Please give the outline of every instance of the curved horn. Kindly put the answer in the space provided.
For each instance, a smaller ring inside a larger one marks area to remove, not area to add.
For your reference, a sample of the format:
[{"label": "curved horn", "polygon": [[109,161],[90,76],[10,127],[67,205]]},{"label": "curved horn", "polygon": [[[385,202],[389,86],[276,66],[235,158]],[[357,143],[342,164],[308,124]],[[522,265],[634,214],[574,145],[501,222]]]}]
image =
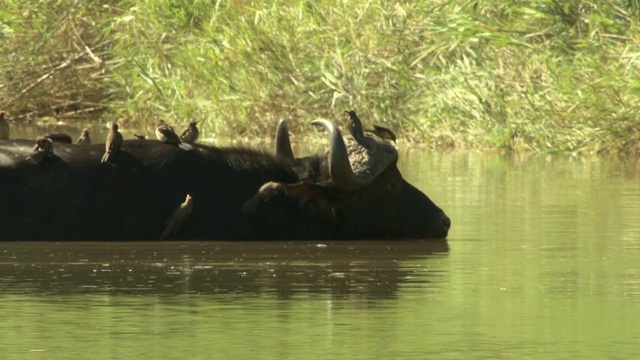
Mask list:
[{"label": "curved horn", "polygon": [[327,120],[321,119],[311,121],[311,125],[322,126],[330,133],[329,168],[329,173],[334,184],[339,188],[347,190],[355,190],[368,184],[369,182],[357,178],[354,174],[349,161],[348,155],[344,141],[340,132],[332,123]]},{"label": "curved horn", "polygon": [[290,160],[294,160],[294,157],[290,142],[288,130],[285,120],[281,119],[278,124],[275,137],[275,151],[276,157]]}]

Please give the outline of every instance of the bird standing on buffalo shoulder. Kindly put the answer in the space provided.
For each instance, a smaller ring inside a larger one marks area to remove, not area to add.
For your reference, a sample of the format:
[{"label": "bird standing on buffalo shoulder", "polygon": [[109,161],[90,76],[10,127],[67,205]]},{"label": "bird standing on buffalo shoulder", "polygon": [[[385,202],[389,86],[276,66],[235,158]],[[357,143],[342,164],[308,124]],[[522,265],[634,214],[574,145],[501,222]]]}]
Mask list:
[{"label": "bird standing on buffalo shoulder", "polygon": [[0,110],[0,140],[4,140],[9,139],[10,128],[8,123],[5,119],[5,110]]},{"label": "bird standing on buffalo shoulder", "polygon": [[168,124],[163,120],[159,120],[158,124],[155,131],[156,136],[158,140],[164,143],[168,143],[176,145],[179,145],[181,141],[177,134],[175,132],[172,126]]},{"label": "bird standing on buffalo shoulder", "polygon": [[36,144],[34,147],[32,152],[26,159],[36,164],[40,164],[45,158],[54,156],[53,143],[49,138],[42,136],[36,139]]},{"label": "bird standing on buffalo shoulder", "polygon": [[100,162],[104,163],[108,162],[111,155],[116,152],[121,148],[123,142],[123,138],[122,134],[118,130],[118,124],[115,122],[111,123],[110,131],[107,137],[105,145],[105,153],[102,158]]},{"label": "bird standing on buffalo shoulder", "polygon": [[77,140],[77,144],[82,145],[90,145],[91,143],[91,139],[89,134],[89,130],[86,128],[84,128],[80,136]]},{"label": "bird standing on buffalo shoulder", "polygon": [[198,140],[199,136],[199,131],[196,125],[197,125],[198,121],[190,121],[188,127],[183,132],[180,137],[181,141],[191,144],[195,143]]},{"label": "bird standing on buffalo shoulder", "polygon": [[178,208],[176,208],[172,214],[166,222],[164,231],[161,236],[161,239],[165,239],[169,236],[176,233],[183,228],[186,222],[189,218],[192,212],[193,208],[193,201],[191,196],[187,194],[184,202],[180,204]]},{"label": "bird standing on buffalo shoulder", "polygon": [[172,144],[178,146],[184,150],[191,150],[194,148],[189,144],[183,142],[174,131],[173,127],[168,124],[163,120],[160,120],[156,128],[155,133],[158,140],[164,143]]}]

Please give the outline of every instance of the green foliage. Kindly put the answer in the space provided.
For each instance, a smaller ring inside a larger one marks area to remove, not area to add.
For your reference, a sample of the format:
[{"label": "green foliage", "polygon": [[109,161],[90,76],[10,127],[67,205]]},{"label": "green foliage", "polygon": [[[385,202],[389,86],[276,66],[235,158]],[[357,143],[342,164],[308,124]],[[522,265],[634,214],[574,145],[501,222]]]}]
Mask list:
[{"label": "green foliage", "polygon": [[308,121],[317,117],[340,118],[342,110],[356,108],[367,124],[378,123],[395,129],[402,138],[436,147],[466,147],[583,152],[622,151],[637,152],[640,148],[640,55],[639,6],[637,1],[589,2],[574,0],[433,1],[429,2],[366,0],[344,1],[124,1],[80,2],[56,1],[40,3],[13,0],[0,10],[1,72],[0,94],[7,111],[15,117],[54,115],[59,117],[103,115],[134,119],[138,127],[152,121],[155,114],[183,124],[190,118],[204,118],[205,131],[254,136],[271,132],[279,118],[291,118],[295,133],[309,130]]}]

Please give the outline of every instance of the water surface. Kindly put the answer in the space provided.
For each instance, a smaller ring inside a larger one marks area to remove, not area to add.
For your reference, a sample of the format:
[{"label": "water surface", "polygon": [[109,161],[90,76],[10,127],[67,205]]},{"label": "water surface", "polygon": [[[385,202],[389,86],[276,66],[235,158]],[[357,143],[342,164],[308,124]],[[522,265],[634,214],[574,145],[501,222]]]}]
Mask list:
[{"label": "water surface", "polygon": [[362,359],[561,358],[626,359],[640,358],[640,162],[633,160],[415,152],[401,152],[401,169],[407,179],[429,195],[452,219],[453,225],[448,242],[414,241],[302,242],[79,243],[0,243],[0,312],[4,321],[0,329],[0,349],[3,359],[129,359],[133,358],[184,359]]}]

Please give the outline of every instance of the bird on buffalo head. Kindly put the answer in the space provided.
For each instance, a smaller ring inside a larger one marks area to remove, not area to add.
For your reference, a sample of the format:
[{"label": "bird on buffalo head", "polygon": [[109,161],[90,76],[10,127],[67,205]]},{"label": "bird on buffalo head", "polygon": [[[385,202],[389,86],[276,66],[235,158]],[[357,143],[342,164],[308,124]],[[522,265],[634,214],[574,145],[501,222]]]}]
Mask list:
[{"label": "bird on buffalo head", "polygon": [[196,125],[197,125],[198,121],[190,121],[188,127],[183,132],[180,137],[181,140],[186,143],[192,144],[196,142],[198,140],[199,136],[199,131]]},{"label": "bird on buffalo head", "polygon": [[349,115],[350,119],[349,129],[352,136],[358,143],[362,144],[362,140],[364,136],[364,132],[372,133],[382,139],[391,141],[396,142],[396,137],[394,133],[389,129],[381,126],[375,125],[373,129],[369,129],[363,130],[362,122],[358,116],[355,111],[352,110],[344,111]]},{"label": "bird on buffalo head", "polygon": [[80,137],[77,140],[77,144],[82,145],[90,145],[91,143],[91,139],[89,134],[89,130],[86,128],[84,128],[81,133]]},{"label": "bird on buffalo head", "polygon": [[105,152],[101,160],[102,164],[108,162],[113,153],[117,152],[121,147],[123,142],[123,138],[122,134],[118,130],[118,125],[115,121],[111,123],[110,131],[107,137],[105,144]]},{"label": "bird on buffalo head", "polygon": [[364,131],[375,134],[377,136],[382,139],[391,141],[396,142],[396,136],[393,132],[393,131],[385,127],[374,125],[374,129],[367,129]]},{"label": "bird on buffalo head", "polygon": [[9,139],[10,128],[9,125],[5,119],[5,110],[0,110],[0,139],[5,139],[3,140]]}]

